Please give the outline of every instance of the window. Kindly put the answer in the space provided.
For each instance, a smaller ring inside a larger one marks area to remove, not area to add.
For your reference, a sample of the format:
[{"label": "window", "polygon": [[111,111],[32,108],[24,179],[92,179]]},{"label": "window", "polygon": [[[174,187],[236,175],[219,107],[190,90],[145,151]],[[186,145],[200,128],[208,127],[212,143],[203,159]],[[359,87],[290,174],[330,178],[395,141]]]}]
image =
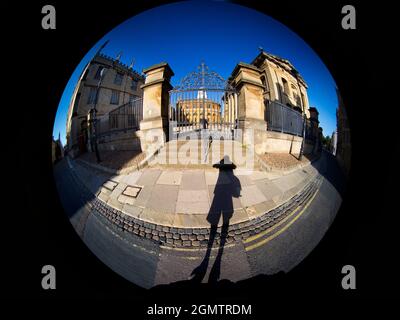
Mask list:
[{"label": "window", "polygon": [[268,84],[266,80],[265,76],[261,76],[261,80],[264,87],[264,90],[265,92],[268,91]]},{"label": "window", "polygon": [[135,91],[137,90],[138,82],[136,79],[132,78],[131,87],[132,90]]},{"label": "window", "polygon": [[117,72],[114,80],[114,84],[119,85],[123,84],[122,83],[123,77],[124,77],[123,73]]},{"label": "window", "polygon": [[119,91],[113,90],[112,91],[111,97],[110,104],[118,105],[119,103]]},{"label": "window", "polygon": [[96,100],[96,96],[97,88],[93,87],[90,87],[89,95],[88,97],[87,104],[94,104]]},{"label": "window", "polygon": [[101,66],[97,69],[94,79],[99,80],[101,76],[101,72],[104,68],[105,67]]},{"label": "window", "polygon": [[289,87],[288,83],[286,79],[282,78],[283,88],[285,94],[289,95]]}]

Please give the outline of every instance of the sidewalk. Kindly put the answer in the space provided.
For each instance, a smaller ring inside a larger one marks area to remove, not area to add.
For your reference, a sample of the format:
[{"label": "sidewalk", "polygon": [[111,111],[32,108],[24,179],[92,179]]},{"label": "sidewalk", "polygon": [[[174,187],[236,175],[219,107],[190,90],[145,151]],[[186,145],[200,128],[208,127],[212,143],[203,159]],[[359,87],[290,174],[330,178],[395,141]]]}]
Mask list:
[{"label": "sidewalk", "polygon": [[[232,198],[232,206],[233,212],[229,222],[230,225],[241,223],[258,218],[288,201],[308,186],[318,175],[318,161],[286,174],[282,172],[247,171],[239,168],[233,170],[233,176],[229,176],[226,172],[211,167],[198,169],[156,168],[149,167],[126,174],[112,174],[97,170],[81,161],[68,159],[70,166],[81,181],[100,201],[110,207],[136,219],[162,226],[181,228],[209,228],[211,222],[207,221],[215,195],[216,186],[222,185],[222,189],[238,188],[232,180],[238,180],[240,196]],[[222,215],[218,224],[222,226]]]}]

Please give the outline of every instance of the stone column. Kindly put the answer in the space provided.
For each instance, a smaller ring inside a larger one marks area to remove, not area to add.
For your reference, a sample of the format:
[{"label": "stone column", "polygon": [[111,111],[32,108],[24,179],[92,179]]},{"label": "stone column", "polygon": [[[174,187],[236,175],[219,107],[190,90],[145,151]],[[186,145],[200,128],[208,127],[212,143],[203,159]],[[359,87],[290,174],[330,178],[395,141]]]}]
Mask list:
[{"label": "stone column", "polygon": [[169,92],[172,88],[170,81],[171,77],[175,74],[173,72],[167,63],[160,63],[143,70],[146,76],[145,84],[140,87],[143,89],[143,119],[140,123],[140,131],[138,134],[140,138],[140,142],[142,151],[148,153],[153,153],[168,141],[169,127]]},{"label": "stone column", "polygon": [[231,76],[232,84],[238,91],[238,113],[239,129],[241,129],[243,134],[243,139],[242,143],[250,147],[254,146],[254,151],[260,154],[265,152],[265,147],[267,136],[267,125],[264,116],[264,112],[265,108],[264,104],[263,93],[264,87],[260,78],[262,72],[255,66],[243,63],[239,63],[233,71]]}]

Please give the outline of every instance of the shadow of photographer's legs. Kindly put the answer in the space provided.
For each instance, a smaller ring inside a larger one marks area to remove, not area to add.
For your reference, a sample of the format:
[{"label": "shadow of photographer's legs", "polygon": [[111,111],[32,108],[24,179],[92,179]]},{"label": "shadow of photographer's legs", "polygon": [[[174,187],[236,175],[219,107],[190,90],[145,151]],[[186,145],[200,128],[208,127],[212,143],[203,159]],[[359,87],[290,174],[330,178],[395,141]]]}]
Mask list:
[{"label": "shadow of photographer's legs", "polygon": [[209,240],[207,246],[207,250],[205,255],[202,261],[199,266],[196,267],[192,272],[189,278],[191,281],[198,282],[202,282],[206,274],[209,262],[212,248],[217,231],[217,224],[211,226]]}]

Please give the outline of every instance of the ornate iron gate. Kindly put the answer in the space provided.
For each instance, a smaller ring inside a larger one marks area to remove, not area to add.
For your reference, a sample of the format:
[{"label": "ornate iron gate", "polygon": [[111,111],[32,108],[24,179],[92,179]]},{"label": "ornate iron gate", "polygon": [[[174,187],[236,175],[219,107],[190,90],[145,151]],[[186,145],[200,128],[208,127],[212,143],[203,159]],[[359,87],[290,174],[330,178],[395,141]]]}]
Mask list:
[{"label": "ornate iron gate", "polygon": [[172,139],[185,139],[189,136],[192,138],[197,138],[213,136],[218,137],[224,137],[224,139],[233,139],[237,123],[238,107],[236,90],[230,84],[214,71],[210,71],[203,61],[198,67],[196,71],[190,73],[181,80],[180,85],[170,91],[169,113],[170,131],[170,135]]}]

